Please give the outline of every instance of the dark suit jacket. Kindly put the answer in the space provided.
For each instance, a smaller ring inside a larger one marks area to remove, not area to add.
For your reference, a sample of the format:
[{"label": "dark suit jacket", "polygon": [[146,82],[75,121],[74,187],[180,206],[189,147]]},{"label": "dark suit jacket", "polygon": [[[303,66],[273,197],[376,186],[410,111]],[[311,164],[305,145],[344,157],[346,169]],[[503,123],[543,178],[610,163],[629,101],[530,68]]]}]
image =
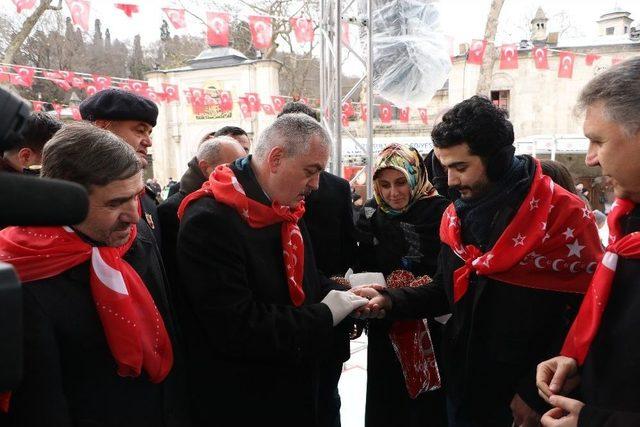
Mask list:
[{"label": "dark suit jacket", "polygon": [[[580,389],[585,406],[581,412],[578,426],[633,426],[640,425],[640,344],[637,338],[640,327],[640,259],[619,258],[618,264],[608,304],[603,315],[601,325],[588,353],[581,372],[582,378]],[[640,209],[636,208],[624,221],[624,234],[640,231]]]},{"label": "dark suit jacket", "polygon": [[144,192],[141,197],[142,218],[152,230],[156,244],[160,247],[162,241],[160,220],[158,216],[157,206],[158,206],[156,195],[149,187],[145,186]]},{"label": "dark suit jacket", "polygon": [[[188,340],[189,365],[192,369],[191,399],[195,412],[194,424],[245,425],[314,426],[317,420],[319,363],[331,348],[333,333],[331,312],[326,305],[319,303],[330,288],[330,282],[322,279],[316,268],[312,248],[304,221],[299,221],[305,247],[303,288],[306,296],[303,306],[293,307],[286,282],[281,241],[281,223],[261,228],[251,228],[234,209],[207,196],[194,202],[188,207],[180,224],[178,239],[178,264],[188,311],[194,314],[183,323]],[[231,166],[248,197],[265,204],[270,204],[257,182],[250,167],[248,157],[236,161]]]},{"label": "dark suit jacket", "polygon": [[24,377],[20,388],[13,393],[9,415],[15,426],[150,426],[178,426],[189,425],[186,400],[186,374],[165,282],[164,272],[152,233],[141,220],[138,229],[138,237],[124,257],[141,276],[162,316],[172,341],[175,358],[174,365],[168,377],[160,384],[152,384],[144,373],[138,378],[125,378],[118,375],[89,286],[89,263],[85,262],[57,276],[24,284]]}]

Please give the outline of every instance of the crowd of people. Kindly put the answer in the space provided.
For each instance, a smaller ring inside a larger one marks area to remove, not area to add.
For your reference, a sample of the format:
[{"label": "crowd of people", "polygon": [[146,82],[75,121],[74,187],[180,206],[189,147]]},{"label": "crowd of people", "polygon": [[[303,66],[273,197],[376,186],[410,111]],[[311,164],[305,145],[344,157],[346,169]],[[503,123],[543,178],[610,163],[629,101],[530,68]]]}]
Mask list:
[{"label": "crowd of people", "polygon": [[[590,143],[585,162],[610,178],[617,198],[608,216],[591,210],[567,169],[561,163],[515,154],[513,128],[505,112],[484,97],[474,96],[452,107],[432,129],[433,151],[424,158],[415,149],[390,143],[378,154],[373,167],[373,199],[361,200],[346,180],[326,172],[332,142],[314,109],[293,101],[253,142],[242,128],[226,126],[202,138],[182,177],[168,186],[160,203],[161,184],[142,180],[159,110],[152,101],[119,89],[108,89],[90,96],[79,105],[84,122],[64,125],[47,113],[33,113],[25,124],[22,140],[2,155],[0,167],[5,172],[32,174],[74,182],[87,189],[90,210],[84,222],[61,227],[9,226],[0,231],[0,261],[12,263],[23,283],[24,371],[20,386],[0,393],[0,425],[23,426],[340,426],[339,380],[351,339],[364,332],[369,336],[365,423],[366,427],[640,426],[640,351],[633,335],[640,325],[638,278],[640,251],[640,172],[640,58],[617,64],[591,80],[580,95],[577,108],[585,113],[584,132]],[[346,271],[379,273],[380,280],[356,286]],[[604,250],[599,231],[608,222],[608,241]]]}]

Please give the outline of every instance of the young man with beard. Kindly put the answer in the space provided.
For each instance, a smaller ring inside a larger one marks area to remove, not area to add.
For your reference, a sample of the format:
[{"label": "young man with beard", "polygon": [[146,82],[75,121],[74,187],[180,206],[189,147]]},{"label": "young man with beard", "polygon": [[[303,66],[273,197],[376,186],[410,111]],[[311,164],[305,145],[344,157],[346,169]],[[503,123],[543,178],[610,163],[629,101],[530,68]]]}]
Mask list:
[{"label": "young man with beard", "polygon": [[0,259],[13,265],[23,283],[24,337],[24,375],[20,386],[10,394],[0,395],[1,408],[9,411],[8,418],[12,426],[74,426],[87,425],[114,426],[188,426],[188,415],[184,401],[185,387],[179,386],[186,380],[175,340],[176,335],[167,295],[167,288],[159,253],[150,230],[140,226],[138,195],[143,187],[141,167],[134,151],[119,138],[108,132],[87,124],[77,123],[62,128],[44,147],[42,174],[44,178],[54,178],[75,182],[85,187],[89,195],[89,213],[81,224],[62,227],[10,227],[0,232]]},{"label": "young man with beard", "polygon": [[181,219],[177,248],[178,267],[188,307],[194,316],[182,324],[189,343],[192,390],[190,397],[197,425],[238,425],[317,426],[319,422],[319,385],[320,365],[332,352],[334,329],[351,311],[367,302],[351,293],[332,289],[338,287],[318,273],[307,229],[303,219],[305,197],[318,187],[319,177],[327,162],[330,150],[330,138],[318,122],[302,114],[283,115],[262,132],[254,148],[254,154],[237,160],[229,165],[216,168],[202,188],[183,199],[178,215]]},{"label": "young man with beard", "polygon": [[436,155],[447,172],[449,188],[461,194],[445,212],[440,228],[440,236],[443,243],[438,262],[438,270],[432,283],[421,287],[385,290],[379,287],[362,288],[355,292],[371,299],[361,316],[379,317],[388,312],[394,318],[421,318],[452,313],[446,325],[441,357],[450,426],[480,426],[537,425],[546,405],[537,395],[535,384],[535,366],[558,349],[569,322],[568,311],[577,306],[601,253],[596,226],[584,203],[543,175],[538,161],[528,156],[514,156],[513,129],[504,112],[496,107],[486,98],[475,96],[451,108],[432,132]]},{"label": "young man with beard", "polygon": [[[559,356],[538,365],[537,380],[540,394],[556,407],[542,418],[543,426],[552,427],[595,426],[640,426],[640,346],[637,338],[640,325],[640,210],[640,174],[638,170],[640,159],[640,58],[633,58],[610,68],[590,81],[579,96],[578,108],[586,112],[583,129],[590,143],[585,162],[590,167],[601,166],[603,176],[611,178],[616,200],[608,217],[609,244],[564,344]],[[579,392],[579,398],[566,396],[575,391]]]},{"label": "young man with beard", "polygon": [[[98,127],[108,130],[121,138],[134,149],[144,170],[148,167],[148,149],[152,146],[151,133],[157,122],[158,108],[154,102],[137,94],[116,88],[108,88],[87,98],[80,104],[79,109],[83,119],[92,123]],[[144,186],[140,199],[143,219],[153,232],[157,245],[161,244],[160,222],[158,217],[157,208],[158,202],[155,193],[151,188]]]}]

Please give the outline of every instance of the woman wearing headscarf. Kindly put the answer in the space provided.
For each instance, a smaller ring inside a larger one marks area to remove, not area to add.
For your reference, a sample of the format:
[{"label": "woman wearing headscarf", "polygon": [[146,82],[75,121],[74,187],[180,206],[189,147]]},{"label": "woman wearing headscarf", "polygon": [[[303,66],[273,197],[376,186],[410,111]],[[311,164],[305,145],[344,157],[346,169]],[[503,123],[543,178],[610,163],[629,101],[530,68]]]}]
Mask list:
[{"label": "woman wearing headscarf", "polygon": [[[362,271],[381,272],[389,282],[401,281],[405,287],[413,278],[425,275],[434,276],[440,247],[439,228],[442,216],[449,202],[445,197],[440,196],[431,183],[423,160],[416,149],[392,143],[381,151],[374,166],[373,184],[374,198],[366,203],[357,220],[359,243],[358,261]],[[426,427],[446,425],[445,405],[442,390],[431,390],[440,387],[439,374],[431,372],[430,384],[412,392],[409,381],[417,376],[408,372],[406,365],[413,363],[415,369],[418,364],[401,358],[401,351],[396,340],[398,328],[408,329],[398,322],[383,320],[369,320],[368,335],[368,373],[365,427],[386,426],[408,427],[417,426]],[[435,322],[431,319],[428,323],[432,344],[441,338]],[[430,352],[430,365],[435,365],[433,348]],[[419,323],[408,327],[425,327],[423,321],[413,321]],[[399,275],[397,270],[403,270]]]}]

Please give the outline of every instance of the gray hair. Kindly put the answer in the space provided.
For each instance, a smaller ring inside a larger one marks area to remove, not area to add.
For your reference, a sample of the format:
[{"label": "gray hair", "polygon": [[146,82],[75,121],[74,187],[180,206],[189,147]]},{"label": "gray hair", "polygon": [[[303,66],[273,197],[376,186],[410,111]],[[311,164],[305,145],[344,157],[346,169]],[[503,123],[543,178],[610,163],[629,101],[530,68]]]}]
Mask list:
[{"label": "gray hair", "polygon": [[599,101],[604,102],[604,114],[609,120],[619,123],[628,135],[633,135],[640,130],[640,57],[636,57],[615,65],[592,79],[584,88],[579,96],[576,108],[577,112],[582,112],[588,107]]},{"label": "gray hair", "polygon": [[200,161],[204,161],[211,165],[216,165],[220,163],[220,153],[224,144],[233,144],[242,149],[241,145],[233,138],[229,136],[220,136],[216,137],[210,138],[202,142],[197,151],[196,158]]},{"label": "gray hair", "polygon": [[268,127],[261,133],[254,147],[254,156],[255,158],[264,160],[273,147],[279,146],[283,148],[287,158],[295,155],[308,153],[310,147],[310,143],[313,137],[320,137],[322,145],[330,149],[331,147],[331,141],[329,135],[319,122],[304,114],[300,113],[286,114],[278,118]]},{"label": "gray hair", "polygon": [[111,132],[97,127],[89,123],[78,122],[66,125],[53,136],[45,145],[43,151],[41,175],[48,178],[55,178],[74,182],[81,185],[90,192],[92,186],[104,186],[114,181],[128,179],[142,170],[142,166],[134,150],[119,137]]}]

